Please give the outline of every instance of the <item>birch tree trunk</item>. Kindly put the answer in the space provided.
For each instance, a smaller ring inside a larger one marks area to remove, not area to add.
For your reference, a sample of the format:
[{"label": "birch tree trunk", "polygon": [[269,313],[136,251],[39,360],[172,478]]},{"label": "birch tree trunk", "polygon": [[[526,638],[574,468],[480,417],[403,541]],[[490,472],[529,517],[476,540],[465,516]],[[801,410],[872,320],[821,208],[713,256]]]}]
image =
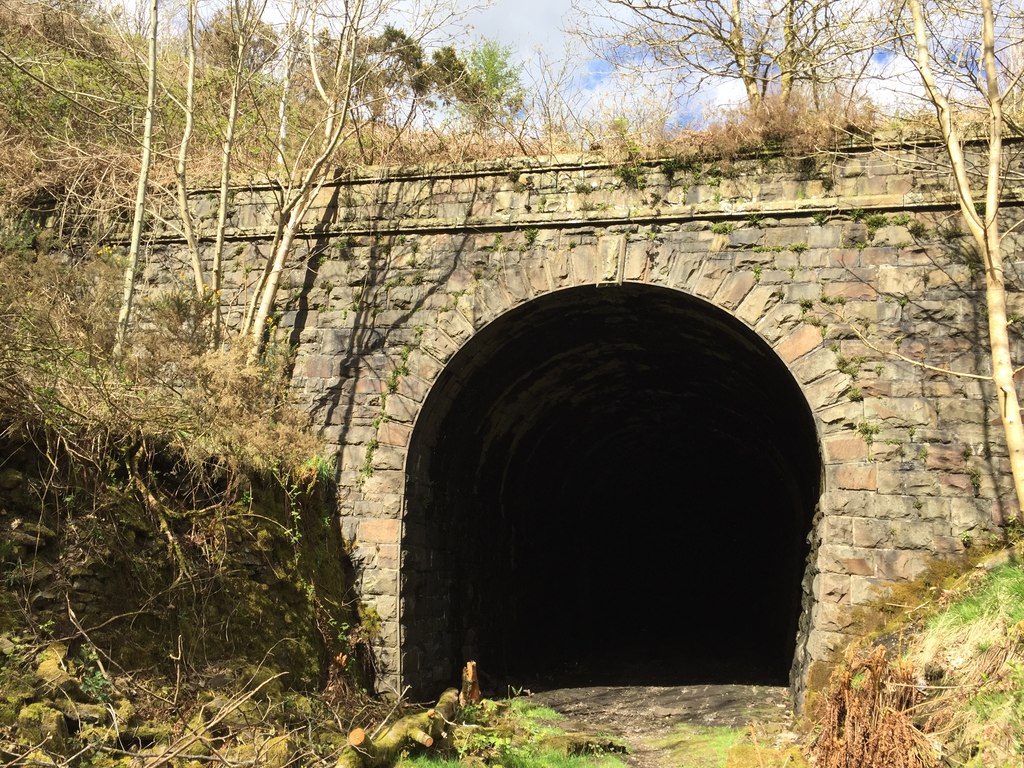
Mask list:
[{"label": "birch tree trunk", "polygon": [[[324,135],[317,156],[295,185],[282,192],[282,204],[279,216],[283,225],[259,295],[259,301],[251,322],[249,362],[257,360],[262,354],[269,329],[268,322],[275,303],[281,276],[295,239],[310,207],[325,184],[331,159],[348,129],[356,56],[355,51],[363,9],[364,0],[356,0],[348,16],[335,61],[332,81],[326,87],[321,80],[314,64],[312,71],[315,84],[325,105]],[[309,30],[309,45],[313,62],[312,52],[315,46],[315,26],[311,18]]]},{"label": "birch tree trunk", "polygon": [[197,0],[187,0],[186,12],[187,20],[187,64],[184,111],[185,124],[179,149],[176,168],[176,189],[179,214],[192,268],[197,297],[202,301],[206,296],[205,279],[200,259],[197,240],[191,215],[188,209],[187,184],[187,160],[190,142],[194,130],[197,14]]},{"label": "birch tree trunk", "polygon": [[[242,73],[249,41],[247,30],[250,20],[245,18],[237,18],[238,36],[236,40],[235,59],[231,80],[229,102],[224,138],[222,144],[220,181],[212,267],[211,272],[211,289],[213,305],[212,321],[214,346],[219,346],[222,319],[221,306],[222,274],[223,252],[229,199],[232,159],[242,83]],[[236,13],[236,6],[232,4],[232,16]]]},{"label": "birch tree trunk", "polygon": [[122,357],[133,304],[136,274],[144,220],[149,171],[152,157],[153,129],[157,82],[157,54],[158,0],[151,0],[149,10],[148,50],[147,61],[148,78],[147,99],[142,144],[141,167],[137,187],[130,244],[124,271],[122,299],[117,323],[113,355],[116,359]]},{"label": "birch tree trunk", "polygon": [[996,58],[996,24],[992,0],[980,0],[982,18],[981,61],[984,94],[988,110],[988,157],[982,211],[976,206],[979,196],[973,190],[962,146],[962,138],[950,103],[941,89],[932,66],[926,17],[921,0],[908,0],[916,49],[916,63],[929,100],[934,108],[952,169],[959,206],[982,258],[986,283],[986,306],[992,363],[992,378],[996,391],[997,405],[1005,435],[1018,510],[1024,510],[1024,431],[1014,379],[1007,320],[1006,295],[999,220],[1000,192],[1003,173],[1002,139],[1003,125],[1003,94],[1000,87]]}]

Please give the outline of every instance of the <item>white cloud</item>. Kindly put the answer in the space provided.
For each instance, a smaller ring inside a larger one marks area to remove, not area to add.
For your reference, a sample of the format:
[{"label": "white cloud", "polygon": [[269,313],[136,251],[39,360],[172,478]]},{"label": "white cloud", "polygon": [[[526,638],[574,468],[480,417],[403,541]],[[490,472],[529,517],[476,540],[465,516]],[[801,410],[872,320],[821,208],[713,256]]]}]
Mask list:
[{"label": "white cloud", "polygon": [[571,8],[571,0],[496,0],[487,7],[468,16],[466,20],[470,26],[473,37],[482,37],[495,40],[514,49],[520,61],[529,62],[531,50],[538,47],[554,58],[566,47],[566,36],[567,16]]}]

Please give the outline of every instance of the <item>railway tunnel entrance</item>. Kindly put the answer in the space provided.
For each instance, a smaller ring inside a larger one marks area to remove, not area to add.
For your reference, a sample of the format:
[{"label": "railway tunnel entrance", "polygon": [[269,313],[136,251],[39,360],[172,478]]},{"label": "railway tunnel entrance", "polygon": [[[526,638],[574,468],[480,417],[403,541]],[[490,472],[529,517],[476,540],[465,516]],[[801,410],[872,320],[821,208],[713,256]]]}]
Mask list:
[{"label": "railway tunnel entrance", "polygon": [[473,657],[494,683],[528,686],[747,682],[786,685],[793,662],[812,519],[820,492],[821,460],[813,417],[795,379],[767,344],[741,322],[707,302],[670,288],[630,284],[571,288],[543,296],[504,314],[476,334],[446,365],[423,405],[409,447],[401,580],[401,678],[414,694],[427,697],[455,679],[463,662]]}]

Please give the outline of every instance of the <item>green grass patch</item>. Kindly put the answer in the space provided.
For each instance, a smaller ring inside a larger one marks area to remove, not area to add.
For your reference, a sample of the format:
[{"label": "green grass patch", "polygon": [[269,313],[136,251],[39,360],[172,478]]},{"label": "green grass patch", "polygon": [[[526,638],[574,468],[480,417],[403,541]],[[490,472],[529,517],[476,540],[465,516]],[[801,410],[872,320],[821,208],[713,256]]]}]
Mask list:
[{"label": "green grass patch", "polygon": [[511,701],[509,705],[511,710],[527,720],[537,720],[551,722],[555,722],[565,719],[562,715],[552,708],[544,706],[532,704],[530,700],[526,698],[518,698]]},{"label": "green grass patch", "polygon": [[[505,768],[624,768],[624,762],[610,755],[596,756],[568,756],[553,752],[540,752],[535,754],[525,755],[506,755],[499,764]],[[397,764],[397,768],[465,768],[466,764],[455,758],[440,758],[429,756],[419,756],[403,759]]]},{"label": "green grass patch", "polygon": [[986,619],[1003,618],[1010,626],[1024,620],[1024,570],[1012,565],[1002,565],[993,569],[975,591],[963,599],[956,602],[932,620],[929,628],[938,630],[962,626]]},{"label": "green grass patch", "polygon": [[679,724],[670,735],[651,742],[652,746],[667,750],[671,755],[671,763],[679,768],[725,768],[729,751],[744,737],[745,729],[726,727]]},{"label": "green grass patch", "polygon": [[397,764],[408,768],[442,768],[471,765],[477,766],[492,765],[507,768],[625,768],[618,755],[625,751],[624,744],[605,736],[564,731],[558,724],[564,717],[549,707],[536,705],[526,698],[499,701],[484,699],[479,704],[464,708],[452,730],[450,743],[431,753],[410,755]]},{"label": "green grass patch", "polygon": [[767,745],[772,739],[768,733],[762,732],[760,739],[755,735],[760,729],[755,725],[739,727],[707,726],[683,723],[676,726],[670,735],[651,741],[650,745],[666,751],[666,764],[679,768],[807,768],[807,763],[797,747],[790,746],[779,749]]}]

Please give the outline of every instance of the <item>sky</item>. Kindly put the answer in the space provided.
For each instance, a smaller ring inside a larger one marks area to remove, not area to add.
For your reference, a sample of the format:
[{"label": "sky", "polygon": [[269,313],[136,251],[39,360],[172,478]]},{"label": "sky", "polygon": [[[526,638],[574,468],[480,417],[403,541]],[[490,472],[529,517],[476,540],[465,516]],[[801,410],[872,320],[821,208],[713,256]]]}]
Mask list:
[{"label": "sky", "polygon": [[[612,78],[613,67],[590,53],[570,32],[575,20],[572,0],[493,0],[488,6],[467,16],[465,20],[471,40],[492,39],[512,49],[514,58],[523,66],[525,83],[529,86],[536,76],[539,63],[538,51],[542,52],[542,59],[555,65],[573,55],[574,87],[581,97],[576,103],[597,114],[622,107],[627,93],[637,93],[638,89],[626,86]],[[577,0],[577,6],[592,7],[595,12],[608,13],[611,7],[602,0]]]},{"label": "sky", "polygon": [[[554,56],[565,47],[565,35],[563,31],[567,24],[571,0],[495,0],[490,6],[467,17],[467,23],[473,26],[472,35],[496,40],[505,45],[513,46],[524,61],[529,59],[534,48],[539,46],[549,54]],[[590,0],[596,5],[599,0]]]}]

